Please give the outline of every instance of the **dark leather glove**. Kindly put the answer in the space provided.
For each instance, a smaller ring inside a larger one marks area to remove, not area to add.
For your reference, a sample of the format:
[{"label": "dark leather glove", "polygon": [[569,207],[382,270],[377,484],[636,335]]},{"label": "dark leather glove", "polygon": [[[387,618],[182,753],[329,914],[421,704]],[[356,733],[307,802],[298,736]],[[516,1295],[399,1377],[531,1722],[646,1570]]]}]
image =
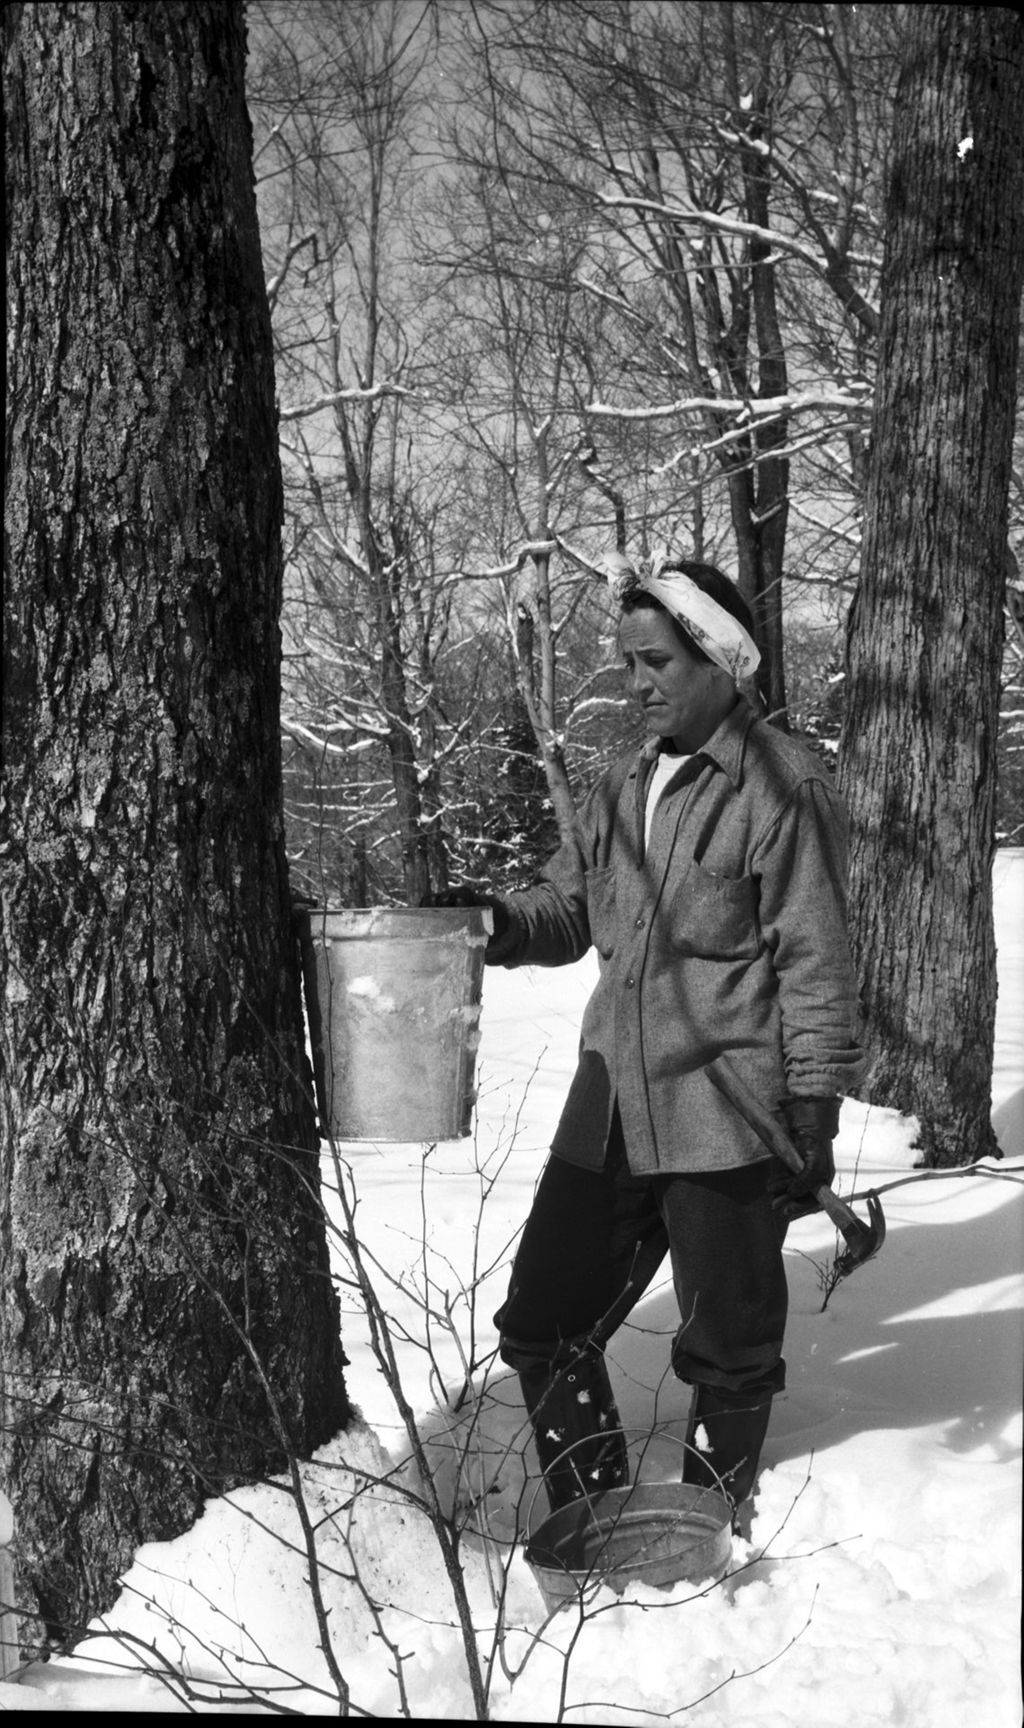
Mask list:
[{"label": "dark leather glove", "polygon": [[789,1220],[808,1215],[821,1209],[814,1195],[820,1186],[833,1186],[835,1170],[832,1142],[838,1130],[840,1103],[838,1098],[811,1098],[793,1097],[782,1100],[781,1107],[791,1140],[804,1162],[804,1172],[795,1175],[779,1162],[767,1182],[773,1206]]},{"label": "dark leather glove", "polygon": [[424,896],[421,904],[428,907],[467,907],[489,908],[493,915],[493,929],[488,946],[494,946],[508,929],[509,916],[502,902],[480,884],[463,883],[442,891]]}]

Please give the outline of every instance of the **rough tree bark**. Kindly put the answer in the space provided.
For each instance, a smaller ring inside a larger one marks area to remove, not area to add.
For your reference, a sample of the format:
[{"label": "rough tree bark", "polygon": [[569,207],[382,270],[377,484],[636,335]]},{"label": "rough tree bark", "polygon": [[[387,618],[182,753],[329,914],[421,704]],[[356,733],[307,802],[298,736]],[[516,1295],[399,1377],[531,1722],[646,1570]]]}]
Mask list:
[{"label": "rough tree bark", "polygon": [[965,1164],[998,1150],[989,1121],[996,983],[991,891],[997,724],[1020,301],[1024,272],[1024,28],[1015,12],[999,7],[925,5],[908,9],[887,206],[879,367],[860,585],[849,628],[847,703],[838,774],[852,817],[852,916],[872,1063],[865,1095],[920,1118],[924,1160],[931,1165]]},{"label": "rough tree bark", "polygon": [[8,404],[4,680],[5,819],[0,858],[0,1033],[1,1469],[17,1506],[20,1599],[58,1643],[109,1604],[137,1545],[187,1528],[205,1496],[310,1452],[350,1419],[319,1193],[316,1121],[308,1091],[282,822],[278,716],[281,493],[270,334],[251,175],[242,6],[230,3],[83,4],[9,6],[4,27],[8,197]]}]

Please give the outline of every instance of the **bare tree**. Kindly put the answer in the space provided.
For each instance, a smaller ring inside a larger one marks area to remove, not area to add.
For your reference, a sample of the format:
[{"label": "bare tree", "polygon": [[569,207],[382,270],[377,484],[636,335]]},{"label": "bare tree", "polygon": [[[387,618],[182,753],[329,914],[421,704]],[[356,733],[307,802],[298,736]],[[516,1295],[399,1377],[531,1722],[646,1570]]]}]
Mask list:
[{"label": "bare tree", "polygon": [[[576,439],[599,446],[597,469],[617,476],[633,535],[658,537],[659,523],[692,519],[694,543],[733,536],[739,583],[754,607],[764,659],[761,693],[778,723],[786,724],[781,624],[791,492],[806,483],[806,453],[831,446],[814,479],[818,491],[845,438],[856,455],[870,405],[865,365],[877,326],[870,204],[878,168],[876,129],[887,111],[887,92],[872,85],[868,102],[858,86],[858,65],[881,28],[852,7],[719,4],[690,8],[614,7],[567,0],[557,8],[486,6],[471,8],[488,118],[471,150],[463,127],[462,149],[487,197],[560,203],[591,236],[554,292],[601,307],[602,335],[566,372],[564,407],[580,407]],[[646,427],[650,440],[646,461],[608,441],[628,428]]]},{"label": "bare tree", "polygon": [[0,857],[0,1033],[2,1474],[16,1501],[21,1601],[61,1643],[109,1603],[138,1543],[180,1533],[209,1493],[278,1468],[322,1443],[350,1418],[319,1193],[318,1134],[309,1092],[282,825],[279,732],[281,505],[270,331],[252,186],[241,5],[89,3],[8,7],[4,31],[9,342],[4,667],[5,830]]},{"label": "bare tree", "polygon": [[269,0],[252,10],[260,43],[261,195],[273,242],[271,274],[293,532],[295,701],[286,714],[307,817],[318,824],[329,803],[351,831],[334,845],[341,879],[378,891],[398,833],[407,895],[441,877],[466,831],[446,789],[450,768],[464,787],[468,713],[444,707],[439,666],[449,652],[500,626],[559,826],[571,823],[577,786],[626,735],[594,557],[612,538],[643,542],[690,529],[696,553],[737,567],[759,619],[767,710],[786,724],[782,612],[793,579],[842,595],[856,557],[876,273],[872,202],[887,104],[883,28],[852,7],[590,5],[361,6],[284,8]]},{"label": "bare tree", "polygon": [[880,361],[860,585],[850,624],[848,692],[839,774],[853,817],[852,906],[872,1058],[868,1096],[919,1117],[925,1160],[934,1165],[964,1164],[997,1151],[990,1118],[996,980],[991,889],[999,688],[1007,562],[1007,514],[1016,394],[1020,301],[1024,277],[1024,158],[1024,31],[1015,12],[999,7],[924,5],[907,13],[887,210]]},{"label": "bare tree", "polygon": [[586,242],[575,213],[558,194],[551,200],[507,184],[509,173],[521,168],[508,144],[503,160],[507,183],[489,171],[449,193],[442,203],[450,238],[436,266],[451,273],[441,301],[456,338],[436,336],[439,357],[458,348],[464,366],[448,365],[448,376],[459,391],[451,441],[464,450],[489,505],[473,522],[466,565],[457,574],[458,580],[497,587],[520,701],[533,733],[558,831],[567,835],[575,817],[575,798],[566,760],[566,729],[582,680],[565,651],[566,639],[592,584],[570,549],[586,512],[583,502],[592,480],[580,456],[580,402],[573,388],[575,351],[586,338],[572,294],[566,292]]},{"label": "bare tree", "polygon": [[402,893],[414,905],[446,869],[439,833],[433,662],[446,640],[451,595],[435,580],[432,528],[440,500],[425,497],[440,460],[423,408],[424,366],[418,354],[417,299],[422,279],[415,262],[415,195],[425,148],[425,69],[433,55],[429,10],[357,0],[350,5],[285,8],[270,2],[253,10],[258,59],[250,83],[263,132],[256,161],[273,263],[271,278],[282,402],[283,446],[293,518],[291,572],[296,584],[292,634],[309,670],[331,694],[326,707],[316,696],[290,729],[292,738],[335,759],[356,747],[361,757],[388,763],[388,800],[399,847]]}]

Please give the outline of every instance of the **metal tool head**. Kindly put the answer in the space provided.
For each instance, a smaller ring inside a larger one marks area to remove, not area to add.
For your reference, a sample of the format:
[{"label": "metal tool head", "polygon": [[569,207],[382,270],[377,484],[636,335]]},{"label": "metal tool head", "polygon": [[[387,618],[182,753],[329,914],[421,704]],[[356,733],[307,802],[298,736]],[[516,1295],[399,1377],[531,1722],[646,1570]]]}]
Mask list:
[{"label": "metal tool head", "polygon": [[869,1222],[866,1224],[856,1218],[844,1223],[841,1230],[846,1246],[835,1262],[835,1269],[839,1277],[844,1277],[878,1253],[885,1239],[886,1223],[880,1199],[876,1191],[871,1190],[866,1197]]}]

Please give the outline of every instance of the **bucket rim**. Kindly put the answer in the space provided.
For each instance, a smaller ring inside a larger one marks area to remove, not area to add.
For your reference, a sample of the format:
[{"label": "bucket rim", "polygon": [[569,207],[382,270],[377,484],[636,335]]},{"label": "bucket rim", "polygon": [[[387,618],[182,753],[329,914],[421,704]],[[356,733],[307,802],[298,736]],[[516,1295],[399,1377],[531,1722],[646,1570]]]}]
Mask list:
[{"label": "bucket rim", "polygon": [[489,906],[435,906],[419,907],[403,905],[383,905],[357,906],[322,904],[318,903],[301,907],[301,912],[308,916],[345,914],[359,916],[382,915],[431,920],[471,917],[491,911]]},{"label": "bucket rim", "polygon": [[362,907],[334,906],[329,905],[302,907],[301,916],[307,923],[312,933],[329,923],[351,927],[353,933],[379,933],[390,925],[416,927],[422,934],[445,934],[467,930],[488,935],[493,931],[494,915],[490,907],[436,907],[380,906]]},{"label": "bucket rim", "polygon": [[[622,1521],[621,1515],[636,1501],[635,1510],[643,1516],[695,1517],[708,1531],[731,1530],[734,1509],[727,1495],[714,1485],[687,1483],[674,1479],[660,1482],[634,1482],[605,1489],[592,1496],[584,1496],[551,1512],[530,1532],[524,1545],[524,1553],[541,1546],[552,1526],[556,1541],[561,1533],[559,1527],[589,1513],[589,1528],[598,1531]],[[570,1535],[583,1535],[583,1526],[565,1532]]]}]

